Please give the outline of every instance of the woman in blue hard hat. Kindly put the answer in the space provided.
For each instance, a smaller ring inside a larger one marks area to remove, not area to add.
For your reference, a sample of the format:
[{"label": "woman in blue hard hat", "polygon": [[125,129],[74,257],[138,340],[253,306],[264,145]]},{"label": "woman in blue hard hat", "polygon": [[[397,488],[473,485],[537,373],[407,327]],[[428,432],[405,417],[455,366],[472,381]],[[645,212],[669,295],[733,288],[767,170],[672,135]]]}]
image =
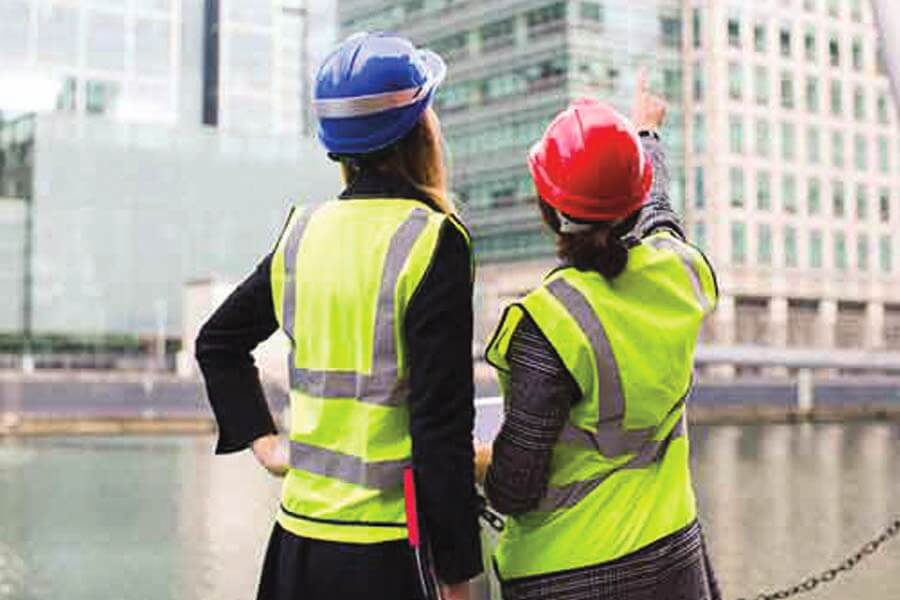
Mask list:
[{"label": "woman in blue hard hat", "polygon": [[[468,235],[455,217],[447,194],[440,125],[429,103],[446,70],[442,59],[396,36],[368,33],[348,38],[320,67],[314,96],[321,143],[341,168],[347,186],[338,199],[293,211],[275,248],[209,319],[198,336],[196,353],[219,427],[218,454],[251,448],[261,464],[273,474],[285,477],[280,506],[265,558],[258,595],[261,600],[384,598],[407,600],[425,597],[420,574],[431,563],[441,595],[448,600],[469,598],[468,580],[482,572],[473,468],[472,263]],[[250,351],[280,327],[291,341],[289,364],[292,416],[289,450],[280,445]],[[429,553],[413,553],[409,544],[418,533],[428,541]],[[412,503],[409,491],[414,480],[418,498]]]}]

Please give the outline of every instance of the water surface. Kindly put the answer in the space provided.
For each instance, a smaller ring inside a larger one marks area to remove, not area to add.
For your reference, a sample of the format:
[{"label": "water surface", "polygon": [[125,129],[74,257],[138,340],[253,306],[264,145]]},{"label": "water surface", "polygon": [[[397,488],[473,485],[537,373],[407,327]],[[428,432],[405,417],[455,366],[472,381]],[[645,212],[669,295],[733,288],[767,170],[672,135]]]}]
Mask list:
[{"label": "water surface", "polygon": [[[254,597],[255,585],[277,502],[279,483],[257,467],[249,453],[212,457],[212,437],[141,437],[137,438],[37,438],[0,440],[0,599],[59,600],[135,599],[140,600],[242,600]],[[896,424],[845,424],[692,427],[694,480],[715,566],[727,598],[754,595],[766,587],[787,584],[840,561],[900,513],[900,438]],[[818,599],[900,599],[900,538],[892,542],[847,575],[809,596]]]}]

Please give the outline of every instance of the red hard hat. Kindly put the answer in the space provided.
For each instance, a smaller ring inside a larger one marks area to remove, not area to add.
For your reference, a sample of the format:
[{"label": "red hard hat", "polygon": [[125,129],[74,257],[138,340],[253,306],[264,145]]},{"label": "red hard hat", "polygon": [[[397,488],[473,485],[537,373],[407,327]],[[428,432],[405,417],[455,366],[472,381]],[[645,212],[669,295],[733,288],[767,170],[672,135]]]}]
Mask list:
[{"label": "red hard hat", "polygon": [[579,98],[552,121],[541,140],[534,145],[529,154],[529,168],[539,195],[546,202],[566,215],[589,221],[609,221],[626,217],[642,206],[648,197],[652,182],[652,166],[641,147],[638,135],[632,123],[609,105],[590,98]]}]

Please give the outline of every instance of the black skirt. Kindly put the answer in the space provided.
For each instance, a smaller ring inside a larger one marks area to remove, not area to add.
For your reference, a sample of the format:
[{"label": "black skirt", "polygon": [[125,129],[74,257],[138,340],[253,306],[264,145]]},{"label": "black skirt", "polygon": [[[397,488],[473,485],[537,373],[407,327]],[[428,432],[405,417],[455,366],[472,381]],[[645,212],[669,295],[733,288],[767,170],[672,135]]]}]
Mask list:
[{"label": "black skirt", "polygon": [[276,523],[273,529],[265,557],[257,596],[258,600],[423,600],[419,587],[414,555],[406,540],[371,544],[357,544],[332,542],[301,537],[289,532]]}]

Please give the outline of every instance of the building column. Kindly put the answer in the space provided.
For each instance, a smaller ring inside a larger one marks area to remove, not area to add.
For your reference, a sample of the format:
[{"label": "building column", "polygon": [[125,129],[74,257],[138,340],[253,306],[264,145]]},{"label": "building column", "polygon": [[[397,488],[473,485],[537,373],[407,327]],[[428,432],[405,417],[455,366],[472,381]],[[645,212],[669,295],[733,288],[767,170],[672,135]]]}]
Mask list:
[{"label": "building column", "polygon": [[[817,318],[817,329],[816,342],[819,349],[823,351],[829,351],[834,349],[836,345],[836,333],[838,310],[838,306],[836,301],[831,299],[822,299],[819,303],[819,308]],[[833,377],[837,375],[837,369],[817,369],[814,374],[819,377]]]},{"label": "building column", "polygon": [[825,350],[835,349],[836,340],[837,310],[837,302],[830,299],[822,299],[819,303],[819,307],[817,319],[817,344],[820,349]]},{"label": "building column", "polygon": [[882,302],[868,302],[866,309],[866,326],[864,348],[867,350],[883,350],[885,345],[884,340],[884,306]]},{"label": "building column", "polygon": [[[735,298],[730,295],[722,295],[719,299],[717,309],[712,316],[714,336],[713,344],[723,346],[730,346],[735,344],[736,332]],[[711,377],[719,379],[733,379],[735,375],[735,365],[715,365],[706,370]]]},{"label": "building column", "polygon": [[[773,297],[769,299],[768,308],[767,345],[776,348],[786,348],[788,340],[788,302],[786,298],[782,297]],[[764,368],[763,373],[768,376],[775,377],[786,377],[788,372],[786,367],[778,366]]]}]

